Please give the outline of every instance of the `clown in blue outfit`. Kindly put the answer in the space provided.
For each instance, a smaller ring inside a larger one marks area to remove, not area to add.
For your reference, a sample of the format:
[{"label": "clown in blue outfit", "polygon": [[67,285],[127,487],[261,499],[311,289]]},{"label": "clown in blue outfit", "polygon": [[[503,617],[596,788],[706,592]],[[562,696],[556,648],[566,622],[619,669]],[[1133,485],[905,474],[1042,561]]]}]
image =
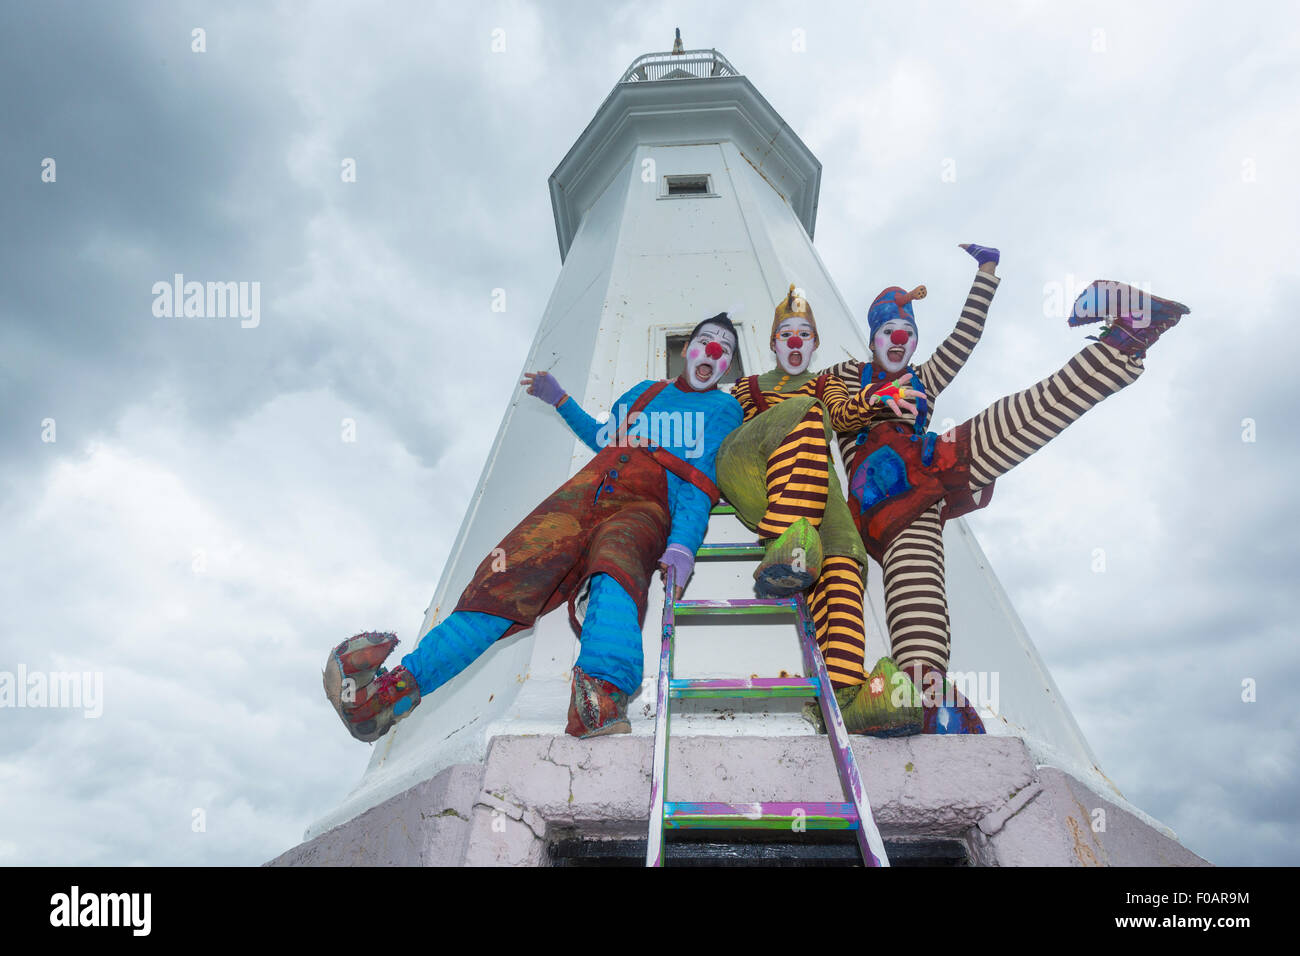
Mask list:
[{"label": "clown in blue outfit", "polygon": [[[427,695],[459,673],[499,639],[533,625],[537,618],[567,601],[571,625],[581,638],[581,653],[575,665],[566,733],[581,737],[630,732],[627,702],[642,682],[642,628],[653,570],[674,571],[678,596],[693,570],[695,555],[705,535],[711,505],[718,500],[715,458],[722,440],[742,421],[742,411],[733,396],[715,387],[733,361],[739,338],[725,312],[700,322],[683,348],[687,370],[675,381],[643,382],[621,395],[605,425],[595,421],[545,371],[524,375],[528,393],[556,407],[566,424],[597,455],[527,516],[481,563],[452,614],[428,632],[391,672],[380,666],[398,642],[390,633],[363,633],[341,643],[329,654],[324,675],[325,691],[352,735],[368,742],[379,738]],[[506,555],[507,570],[499,570],[495,555]]]}]

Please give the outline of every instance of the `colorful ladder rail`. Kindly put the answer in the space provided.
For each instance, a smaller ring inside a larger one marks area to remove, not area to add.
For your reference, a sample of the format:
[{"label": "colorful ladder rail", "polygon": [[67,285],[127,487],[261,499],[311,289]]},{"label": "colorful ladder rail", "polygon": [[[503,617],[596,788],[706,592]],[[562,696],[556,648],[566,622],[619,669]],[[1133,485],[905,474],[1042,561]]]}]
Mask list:
[{"label": "colorful ladder rail", "polygon": [[[815,627],[802,594],[780,599],[714,600],[673,600],[675,581],[672,571],[666,577],[646,866],[659,867],[664,863],[665,829],[791,829],[797,820],[806,829],[853,829],[864,862],[868,867],[889,865],[825,665],[816,641]],[[665,801],[668,773],[670,699],[698,698],[815,697],[819,702],[841,786],[850,803],[772,802],[741,804],[671,802]],[[708,680],[674,679],[673,669],[676,616],[780,614],[794,611],[805,669],[806,678],[757,678]],[[704,545],[697,556],[742,559],[761,559],[763,546],[756,543]],[[712,514],[735,514],[734,508],[723,503],[712,510]]]}]

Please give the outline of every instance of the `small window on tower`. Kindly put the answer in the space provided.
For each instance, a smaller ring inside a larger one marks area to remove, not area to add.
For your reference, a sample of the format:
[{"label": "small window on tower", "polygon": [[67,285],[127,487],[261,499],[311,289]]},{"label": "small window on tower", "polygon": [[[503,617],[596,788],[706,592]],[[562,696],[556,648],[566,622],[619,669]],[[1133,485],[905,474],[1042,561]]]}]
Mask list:
[{"label": "small window on tower", "polygon": [[659,198],[716,198],[717,194],[712,189],[711,174],[696,174],[692,175],[668,175],[663,178],[663,189]]}]

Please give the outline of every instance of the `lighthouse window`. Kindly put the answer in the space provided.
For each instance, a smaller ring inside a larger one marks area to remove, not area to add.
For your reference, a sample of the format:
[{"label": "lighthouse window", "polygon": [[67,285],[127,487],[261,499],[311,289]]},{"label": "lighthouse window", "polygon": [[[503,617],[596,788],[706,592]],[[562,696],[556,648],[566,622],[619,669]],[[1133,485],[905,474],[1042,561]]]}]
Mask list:
[{"label": "lighthouse window", "polygon": [[663,182],[663,190],[659,198],[715,198],[717,194],[713,190],[710,174],[697,174],[695,175],[673,175],[665,176]]}]

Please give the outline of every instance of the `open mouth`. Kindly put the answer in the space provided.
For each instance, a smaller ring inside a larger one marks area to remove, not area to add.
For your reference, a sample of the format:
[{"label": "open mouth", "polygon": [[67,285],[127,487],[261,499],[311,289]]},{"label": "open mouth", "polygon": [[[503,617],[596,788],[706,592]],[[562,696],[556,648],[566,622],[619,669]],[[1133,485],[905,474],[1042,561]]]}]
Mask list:
[{"label": "open mouth", "polygon": [[714,375],[714,368],[711,362],[703,361],[696,365],[693,373],[695,380],[701,383],[707,382]]},{"label": "open mouth", "polygon": [[890,348],[887,353],[889,359],[893,362],[902,362],[905,352],[905,348],[896,346]]},{"label": "open mouth", "polygon": [[795,349],[788,353],[789,357],[788,361],[793,366],[800,366],[803,360],[803,356],[801,350]]}]

